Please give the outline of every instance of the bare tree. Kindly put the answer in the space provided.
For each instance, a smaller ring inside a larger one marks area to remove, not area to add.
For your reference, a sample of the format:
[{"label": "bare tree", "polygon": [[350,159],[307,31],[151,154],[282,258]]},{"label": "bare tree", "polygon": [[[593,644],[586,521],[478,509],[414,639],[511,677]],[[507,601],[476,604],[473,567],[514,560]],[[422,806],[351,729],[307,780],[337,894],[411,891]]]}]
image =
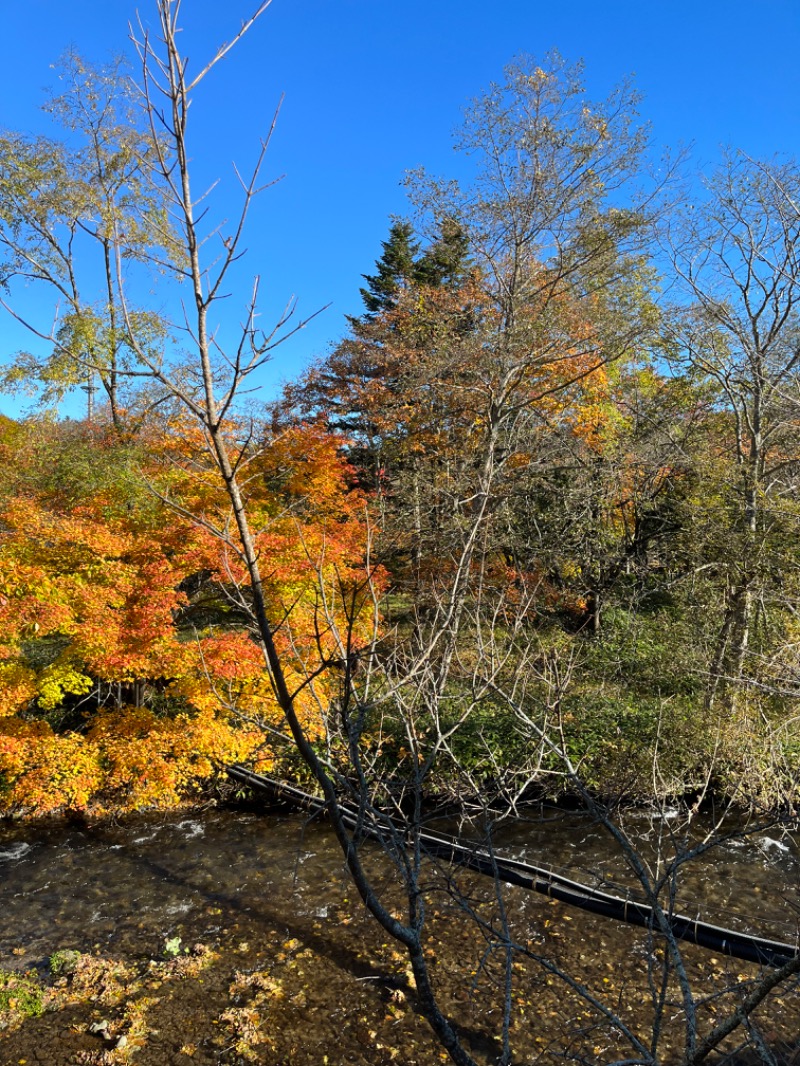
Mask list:
[{"label": "bare tree", "polygon": [[779,565],[779,539],[794,535],[792,509],[788,503],[798,484],[797,419],[800,412],[800,316],[800,216],[797,209],[800,175],[794,162],[760,163],[734,153],[707,183],[705,199],[690,208],[672,232],[673,262],[693,305],[684,312],[678,340],[688,365],[715,384],[721,407],[730,414],[732,475],[728,490],[732,503],[725,557],[719,564],[726,576],[724,613],[711,666],[710,700],[726,689],[725,680],[740,682],[753,649],[753,621],[778,597],[773,578]]}]

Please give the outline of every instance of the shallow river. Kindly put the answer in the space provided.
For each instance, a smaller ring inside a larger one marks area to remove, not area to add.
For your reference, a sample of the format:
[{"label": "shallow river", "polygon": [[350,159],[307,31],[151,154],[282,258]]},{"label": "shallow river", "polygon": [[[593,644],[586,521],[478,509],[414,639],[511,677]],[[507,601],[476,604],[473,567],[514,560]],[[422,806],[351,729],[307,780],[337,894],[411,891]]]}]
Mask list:
[{"label": "shallow river", "polygon": [[[0,970],[36,969],[43,974],[54,951],[69,949],[154,970],[162,983],[150,1006],[151,1022],[142,1033],[110,993],[62,1015],[47,1013],[0,1037],[0,1064],[46,1062],[50,1066],[124,1061],[126,1055],[145,1066],[167,1063],[379,1063],[430,1064],[442,1059],[401,986],[407,985],[404,961],[364,917],[348,885],[332,834],[325,826],[296,817],[243,810],[210,810],[201,814],[139,819],[103,826],[0,827]],[[772,829],[745,840],[733,839],[689,866],[681,882],[681,910],[781,940],[794,941],[800,912],[800,860],[795,840]],[[511,919],[535,950],[593,987],[610,994],[619,1013],[629,1010],[643,1033],[648,1027],[647,1009],[631,1006],[635,986],[646,970],[645,934],[513,889],[505,896]],[[497,1030],[491,934],[476,934],[462,907],[431,874],[431,951],[444,1000],[480,1061],[493,1061],[500,1047],[484,1034]],[[531,964],[534,974],[521,973],[513,1027],[516,1062],[532,1062],[551,1055],[594,1055],[593,1061],[612,1061],[620,1051],[606,1028],[574,1004],[568,1007],[552,976]],[[631,883],[607,832],[576,815],[544,809],[498,833],[497,843],[508,855],[567,871],[575,880]],[[703,992],[721,981],[744,981],[755,969],[689,948],[686,957]],[[153,969],[196,942],[215,950],[217,959],[202,978]],[[795,991],[765,1020],[777,1053],[791,1057]],[[670,832],[670,821],[635,814],[626,825],[650,859]],[[118,1031],[132,1034],[127,1049],[111,1050],[88,1030],[92,1017],[116,1012]],[[225,1018],[231,1004],[252,1003],[258,1035],[239,1040],[243,1023]],[[486,883],[466,876],[460,886],[474,908],[492,907]],[[269,974],[272,991],[257,993],[242,975]],[[128,975],[130,1003],[139,995],[139,985]],[[374,869],[379,882],[386,877],[378,856]]]}]

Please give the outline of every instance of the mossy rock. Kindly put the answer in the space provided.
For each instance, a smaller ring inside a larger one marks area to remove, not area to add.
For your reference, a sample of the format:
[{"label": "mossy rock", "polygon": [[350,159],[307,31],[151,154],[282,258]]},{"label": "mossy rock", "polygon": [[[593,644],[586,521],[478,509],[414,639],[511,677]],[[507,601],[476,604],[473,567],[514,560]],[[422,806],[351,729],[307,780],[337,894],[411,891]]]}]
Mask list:
[{"label": "mossy rock", "polygon": [[78,951],[70,949],[56,951],[49,959],[50,970],[54,976],[70,976],[76,972],[81,955]]}]

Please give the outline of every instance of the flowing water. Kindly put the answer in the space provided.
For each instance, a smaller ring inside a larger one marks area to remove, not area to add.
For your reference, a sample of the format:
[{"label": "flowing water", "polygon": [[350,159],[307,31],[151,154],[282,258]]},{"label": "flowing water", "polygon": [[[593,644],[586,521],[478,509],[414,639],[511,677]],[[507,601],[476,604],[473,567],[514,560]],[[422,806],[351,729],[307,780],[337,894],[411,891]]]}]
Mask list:
[{"label": "flowing water", "polygon": [[[0,1066],[135,1061],[143,1065],[240,1063],[398,1063],[422,1066],[442,1061],[425,1024],[415,1015],[404,959],[364,915],[344,873],[335,841],[327,826],[292,815],[218,809],[199,814],[130,819],[121,824],[0,827],[0,969],[45,972],[52,953],[69,949],[127,966],[114,988],[88,989],[85,1002],[66,1002],[0,1036]],[[731,839],[686,867],[680,882],[680,911],[793,943],[800,913],[800,859],[794,837],[773,830]],[[574,911],[518,889],[509,889],[504,899],[517,936],[532,950],[600,992],[645,1033],[649,1024],[646,991],[648,947],[645,933]],[[477,933],[464,905],[488,923],[497,919],[490,881],[460,874],[458,891],[432,870],[429,883],[430,953],[444,1001],[478,1059],[496,1060],[499,1002],[494,984],[499,972],[489,923]],[[512,1029],[518,1063],[563,1053],[611,1062],[618,1046],[606,1023],[595,1019],[552,972],[531,962],[521,966]],[[608,832],[579,815],[544,809],[497,832],[497,843],[507,855],[563,869],[576,880],[632,884]],[[701,993],[754,976],[755,969],[687,947],[688,964]],[[671,820],[631,814],[627,828],[651,862],[670,839]],[[776,1048],[790,1062],[795,1011],[792,992],[763,1022]],[[210,952],[207,967],[192,971],[187,953],[195,943]],[[386,861],[376,854],[372,869],[380,885],[389,881]],[[111,1037],[128,1034],[117,1049]]]}]

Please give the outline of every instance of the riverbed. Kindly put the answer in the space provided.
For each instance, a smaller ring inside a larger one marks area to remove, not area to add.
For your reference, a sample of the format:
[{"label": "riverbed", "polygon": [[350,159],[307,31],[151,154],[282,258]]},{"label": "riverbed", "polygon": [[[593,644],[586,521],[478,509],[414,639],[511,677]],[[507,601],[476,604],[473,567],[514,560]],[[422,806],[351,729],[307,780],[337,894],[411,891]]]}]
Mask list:
[{"label": "riverbed", "polygon": [[[420,1066],[446,1061],[418,1013],[405,958],[365,914],[348,881],[334,838],[325,824],[293,815],[212,808],[202,813],[138,818],[92,826],[60,824],[0,827],[0,970],[26,972],[43,987],[42,1013],[21,1017],[11,1009],[0,1032],[0,1063],[57,1066],[131,1061],[147,1066],[262,1063],[319,1066],[348,1063]],[[621,1018],[646,1044],[653,1023],[653,959],[660,951],[645,932],[575,911],[519,889],[506,889],[502,901],[518,943],[533,957],[515,960],[510,1030],[515,1063],[570,1060],[607,1063],[632,1053],[603,1009]],[[497,1061],[502,1003],[497,984],[505,964],[490,931],[499,911],[491,882],[461,872],[454,883],[433,867],[426,883],[429,920],[428,952],[443,1003],[478,1062]],[[800,911],[800,859],[795,838],[774,828],[731,839],[687,867],[680,880],[680,909],[716,922],[794,943]],[[539,807],[521,820],[498,829],[496,843],[508,855],[554,866],[585,882],[634,886],[629,873],[607,831],[580,814]],[[683,956],[700,1005],[701,1031],[708,1031],[758,975],[757,968],[687,946]],[[787,986],[760,1015],[759,1027],[780,1062],[799,1061],[797,991]],[[633,811],[625,824],[649,862],[673,846],[671,818]],[[681,1006],[667,1008],[660,1062],[680,1061],[683,1036]],[[390,867],[378,852],[370,861],[375,880],[392,896]],[[74,972],[52,975],[49,959],[64,951],[74,952]],[[736,1062],[755,1062],[752,1049],[736,1051]]]}]

